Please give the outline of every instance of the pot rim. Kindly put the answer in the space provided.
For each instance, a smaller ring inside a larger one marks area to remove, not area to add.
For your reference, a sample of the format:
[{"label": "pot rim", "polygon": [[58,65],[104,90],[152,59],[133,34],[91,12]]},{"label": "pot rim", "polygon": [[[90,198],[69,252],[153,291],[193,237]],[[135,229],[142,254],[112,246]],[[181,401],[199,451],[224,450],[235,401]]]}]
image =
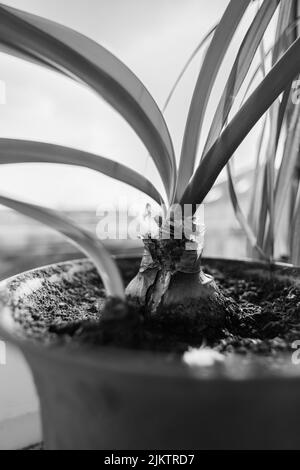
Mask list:
[{"label": "pot rim", "polygon": [[[138,351],[129,349],[103,346],[98,346],[93,348],[82,346],[73,348],[72,344],[50,345],[28,339],[24,336],[16,333],[11,307],[7,305],[7,297],[9,293],[10,284],[21,277],[25,277],[34,273],[46,271],[52,268],[74,266],[84,269],[94,264],[89,259],[82,258],[74,260],[52,264],[30,270],[16,275],[0,282],[0,303],[3,307],[0,311],[0,334],[3,339],[20,348],[25,355],[35,356],[55,362],[60,366],[77,368],[81,366],[93,370],[97,369],[124,374],[141,375],[148,377],[173,378],[195,382],[211,380],[218,382],[247,382],[282,381],[287,379],[300,381],[300,367],[292,366],[291,360],[285,363],[283,368],[273,370],[266,366],[265,362],[254,358],[243,365],[243,359],[233,354],[233,360],[229,361],[228,368],[224,369],[222,364],[206,367],[189,367],[178,360],[171,359],[167,353],[153,353],[149,351]],[[248,268],[275,272],[277,276],[300,277],[300,268],[284,263],[275,263],[271,265],[264,261],[254,261],[246,258],[242,259],[235,259],[204,257],[203,262],[234,264]],[[123,254],[115,257],[119,259],[137,259],[137,254],[129,255]],[[21,278],[21,284],[25,282]]]}]

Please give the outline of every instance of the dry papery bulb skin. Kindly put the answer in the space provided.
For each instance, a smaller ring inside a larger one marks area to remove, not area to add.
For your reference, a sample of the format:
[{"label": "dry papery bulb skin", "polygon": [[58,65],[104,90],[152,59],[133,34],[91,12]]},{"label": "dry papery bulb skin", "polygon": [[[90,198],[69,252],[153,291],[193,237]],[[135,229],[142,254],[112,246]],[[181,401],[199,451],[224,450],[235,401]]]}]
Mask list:
[{"label": "dry papery bulb skin", "polygon": [[143,237],[144,253],[138,273],[128,286],[126,290],[127,299],[144,308],[146,318],[165,318],[169,321],[173,319],[187,319],[203,322],[203,326],[222,326],[228,313],[229,302],[219,289],[213,277],[204,273],[201,266],[201,258],[203,247],[203,226],[199,225],[187,239],[186,232],[180,238],[175,238],[172,232],[170,238],[163,238],[164,226],[160,227],[158,236],[154,238],[148,233]]}]

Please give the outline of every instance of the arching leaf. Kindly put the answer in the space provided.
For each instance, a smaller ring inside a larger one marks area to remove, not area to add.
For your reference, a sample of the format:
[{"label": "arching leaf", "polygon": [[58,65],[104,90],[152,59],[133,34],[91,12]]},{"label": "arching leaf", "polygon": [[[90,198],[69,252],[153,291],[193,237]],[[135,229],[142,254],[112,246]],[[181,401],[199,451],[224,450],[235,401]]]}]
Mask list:
[{"label": "arching leaf", "polygon": [[50,67],[67,75],[87,85],[102,97],[126,119],[141,139],[152,157],[163,181],[169,200],[173,199],[176,183],[176,164],[172,142],[164,118],[155,101],[140,80],[119,60],[105,48],[81,34],[69,28],[40,17],[2,5],[0,9],[0,43],[5,51],[33,60],[41,65]]},{"label": "arching leaf", "polygon": [[31,141],[0,138],[0,164],[6,164],[30,162],[64,164],[85,167],[99,172],[131,186],[143,192],[152,198],[159,204],[163,204],[163,199],[151,182],[142,175],[119,163],[103,157],[79,150],[51,144]]},{"label": "arching leaf", "polygon": [[93,260],[101,277],[108,296],[125,299],[125,297],[122,279],[116,264],[101,242],[89,232],[78,227],[70,220],[53,210],[35,205],[26,203],[0,195],[0,204],[15,210],[24,215],[36,220],[61,233],[73,242],[85,253]]},{"label": "arching leaf", "polygon": [[217,141],[204,157],[183,196],[181,200],[181,204],[201,204],[216,180],[218,176],[235,151],[253,127],[259,120],[285,88],[300,71],[300,39],[299,37],[275,65],[225,129]]},{"label": "arching leaf", "polygon": [[280,0],[265,0],[255,17],[247,33],[239,50],[223,93],[214,116],[214,117],[203,153],[204,156],[219,136],[228,117],[236,96],[240,89],[249,70],[255,55],[261,43],[264,34],[276,10]]},{"label": "arching leaf", "polygon": [[177,195],[179,201],[193,173],[200,135],[205,114],[210,95],[221,65],[226,54],[230,43],[243,16],[251,0],[231,0],[215,32],[214,36],[208,49],[203,63],[200,72],[193,95],[189,111],[185,129],[181,153],[178,176]]}]

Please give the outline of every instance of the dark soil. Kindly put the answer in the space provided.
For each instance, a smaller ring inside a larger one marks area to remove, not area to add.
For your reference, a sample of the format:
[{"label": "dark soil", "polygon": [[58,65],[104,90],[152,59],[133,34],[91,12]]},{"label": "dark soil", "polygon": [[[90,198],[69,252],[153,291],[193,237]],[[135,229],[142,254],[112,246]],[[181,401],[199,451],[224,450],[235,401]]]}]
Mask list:
[{"label": "dark soil", "polygon": [[[99,276],[92,267],[86,272],[78,272],[72,275],[72,282],[65,280],[60,284],[43,281],[43,288],[26,297],[25,305],[15,305],[15,317],[28,337],[48,343],[62,343],[104,345],[127,347],[136,349],[181,354],[191,347],[210,346],[221,352],[233,352],[244,355],[248,353],[271,356],[290,351],[293,341],[300,339],[300,288],[287,277],[276,277],[271,274],[262,276],[255,271],[245,273],[232,268],[227,272],[215,265],[204,266],[204,271],[214,276],[218,285],[229,300],[222,325],[210,324],[209,320],[203,321],[197,311],[197,305],[191,305],[189,315],[186,308],[177,310],[175,315],[170,310],[154,319],[146,319],[143,311],[132,305],[126,310],[123,305],[114,303],[105,308],[105,295]],[[122,270],[125,282],[129,282],[137,272],[139,264],[136,260],[122,260],[118,262]]]}]

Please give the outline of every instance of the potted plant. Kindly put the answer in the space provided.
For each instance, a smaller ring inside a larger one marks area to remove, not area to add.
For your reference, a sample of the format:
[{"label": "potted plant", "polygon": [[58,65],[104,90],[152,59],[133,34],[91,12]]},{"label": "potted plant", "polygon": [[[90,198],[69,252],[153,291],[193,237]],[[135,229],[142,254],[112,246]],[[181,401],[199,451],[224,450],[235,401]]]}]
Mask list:
[{"label": "potted plant", "polygon": [[[84,260],[43,268],[20,275],[1,284],[0,335],[21,348],[30,365],[40,398],[45,447],[49,449],[136,449],[279,448],[300,447],[297,432],[300,384],[299,370],[292,364],[290,348],[299,335],[299,268],[274,263],[271,255],[258,242],[253,229],[239,207],[231,173],[228,168],[231,194],[236,212],[254,249],[269,261],[202,260],[202,233],[197,218],[197,209],[242,141],[263,115],[279,105],[277,122],[280,129],[299,120],[291,116],[291,85],[300,72],[300,42],[298,27],[299,1],[264,0],[244,37],[213,121],[200,163],[196,168],[196,154],[208,101],[228,47],[249,5],[251,0],[231,0],[220,22],[207,38],[212,38],[204,58],[189,110],[178,170],[169,132],[161,112],[148,91],[132,72],[100,45],[63,26],[6,6],[0,6],[0,45],[8,52],[63,73],[88,85],[111,104],[130,124],[144,143],[159,170],[167,195],[166,201],[148,180],[124,166],[88,153],[42,143],[0,139],[0,163],[36,161],[86,166],[132,185],[149,195],[162,206],[162,212],[156,220],[156,234],[144,233],[145,252],[142,261],[126,258],[118,260],[119,268],[97,239],[53,211],[0,195],[1,203],[52,227],[76,242],[94,263]],[[278,23],[275,44],[271,52],[274,57],[270,68],[262,53],[263,78],[230,120],[234,99],[244,83],[257,51],[261,50],[265,31],[276,13]],[[276,168],[273,157],[267,162],[270,185]],[[293,146],[293,162],[299,151],[299,139]],[[272,213],[274,200],[273,196],[266,210]],[[290,157],[290,152],[285,152],[285,163]],[[128,285],[125,295],[124,280]]]}]

